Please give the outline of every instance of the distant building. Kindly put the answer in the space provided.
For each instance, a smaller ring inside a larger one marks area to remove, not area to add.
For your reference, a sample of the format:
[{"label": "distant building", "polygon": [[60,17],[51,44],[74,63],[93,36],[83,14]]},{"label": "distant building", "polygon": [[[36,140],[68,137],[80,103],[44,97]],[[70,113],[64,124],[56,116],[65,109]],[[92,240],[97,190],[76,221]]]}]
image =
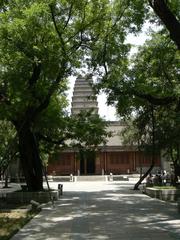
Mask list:
[{"label": "distant building", "polygon": [[[77,149],[67,148],[65,151],[59,152],[49,164],[48,169],[49,174],[63,175],[67,175],[71,174],[78,175],[109,174],[111,173],[116,174],[139,173],[140,171],[144,172],[151,164],[151,158],[144,153],[140,151],[134,146],[124,146],[120,134],[125,125],[118,121],[109,122],[108,130],[113,133],[111,137],[107,139],[106,145],[100,145],[98,151],[94,153],[92,152],[87,155],[85,159],[80,159]],[[88,110],[93,109],[95,113],[98,113],[98,106],[97,99],[92,90],[91,84],[93,80],[80,77],[76,78],[72,100],[71,114],[74,115],[78,113],[82,110]],[[159,169],[161,166],[160,156],[157,156],[155,162],[155,169]]]}]

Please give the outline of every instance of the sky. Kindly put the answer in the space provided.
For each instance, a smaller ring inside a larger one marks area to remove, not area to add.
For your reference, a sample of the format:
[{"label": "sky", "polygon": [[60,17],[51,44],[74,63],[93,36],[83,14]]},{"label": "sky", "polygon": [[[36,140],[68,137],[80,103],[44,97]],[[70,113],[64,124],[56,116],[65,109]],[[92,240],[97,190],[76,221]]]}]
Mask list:
[{"label": "sky", "polygon": [[[107,106],[106,101],[106,96],[105,94],[101,94],[97,97],[99,110],[99,115],[103,118],[109,121],[113,121],[118,120],[118,115],[117,117],[115,107],[111,106]],[[144,44],[144,43],[148,37],[147,33],[149,26],[150,25],[145,24],[142,30],[142,31],[143,32],[136,36],[133,35],[135,34],[129,34],[127,38],[126,42],[131,44],[133,45],[130,55],[134,54],[137,50],[137,47]],[[72,77],[69,78],[69,83],[68,100],[70,105],[69,106],[68,110],[70,113],[71,107],[71,101],[73,93],[73,89],[75,81],[76,78],[72,76]]]}]

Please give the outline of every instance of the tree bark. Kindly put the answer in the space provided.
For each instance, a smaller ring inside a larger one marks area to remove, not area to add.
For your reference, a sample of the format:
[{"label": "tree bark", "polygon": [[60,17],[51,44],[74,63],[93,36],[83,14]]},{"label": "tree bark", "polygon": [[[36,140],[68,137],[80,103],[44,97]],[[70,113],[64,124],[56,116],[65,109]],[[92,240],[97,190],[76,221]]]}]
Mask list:
[{"label": "tree bark", "polygon": [[173,13],[172,12],[168,7],[166,1],[164,0],[149,0],[150,5],[153,9],[154,11],[164,24],[170,33],[170,38],[174,41],[180,51],[180,23]]},{"label": "tree bark", "polygon": [[22,166],[23,171],[28,189],[28,191],[39,191],[43,190],[43,182],[42,163],[39,155],[39,151],[34,134],[31,129],[30,125],[28,124],[24,124],[24,125],[17,129],[19,140],[19,145],[20,159]]}]

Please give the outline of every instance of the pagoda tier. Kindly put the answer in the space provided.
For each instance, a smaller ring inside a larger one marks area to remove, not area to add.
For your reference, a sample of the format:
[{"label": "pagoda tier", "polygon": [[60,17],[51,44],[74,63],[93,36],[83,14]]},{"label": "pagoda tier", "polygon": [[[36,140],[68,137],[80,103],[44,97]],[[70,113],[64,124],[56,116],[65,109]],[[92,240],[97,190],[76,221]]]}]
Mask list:
[{"label": "pagoda tier", "polygon": [[88,111],[93,109],[94,114],[95,113],[98,113],[98,104],[97,99],[91,87],[92,79],[82,78],[83,77],[78,77],[75,82],[72,100],[71,114],[74,115],[80,113],[80,111],[84,110]]}]

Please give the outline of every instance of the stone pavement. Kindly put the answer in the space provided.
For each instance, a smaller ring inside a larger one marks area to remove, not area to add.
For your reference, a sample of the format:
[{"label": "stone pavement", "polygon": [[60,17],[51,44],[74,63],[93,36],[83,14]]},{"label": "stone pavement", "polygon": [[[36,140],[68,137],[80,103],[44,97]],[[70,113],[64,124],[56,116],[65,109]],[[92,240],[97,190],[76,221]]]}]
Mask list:
[{"label": "stone pavement", "polygon": [[[10,240],[84,240],[88,239],[95,240],[160,240],[158,239],[169,240],[180,239],[180,214],[178,214],[176,204],[168,203],[159,200],[153,199],[143,194],[139,191],[131,191],[133,184],[128,182],[70,182],[66,183],[63,183],[64,193],[61,199],[55,203],[55,207],[53,209],[50,204],[44,206],[43,210],[22,229]],[[57,183],[52,183],[53,187],[57,189]]]}]

